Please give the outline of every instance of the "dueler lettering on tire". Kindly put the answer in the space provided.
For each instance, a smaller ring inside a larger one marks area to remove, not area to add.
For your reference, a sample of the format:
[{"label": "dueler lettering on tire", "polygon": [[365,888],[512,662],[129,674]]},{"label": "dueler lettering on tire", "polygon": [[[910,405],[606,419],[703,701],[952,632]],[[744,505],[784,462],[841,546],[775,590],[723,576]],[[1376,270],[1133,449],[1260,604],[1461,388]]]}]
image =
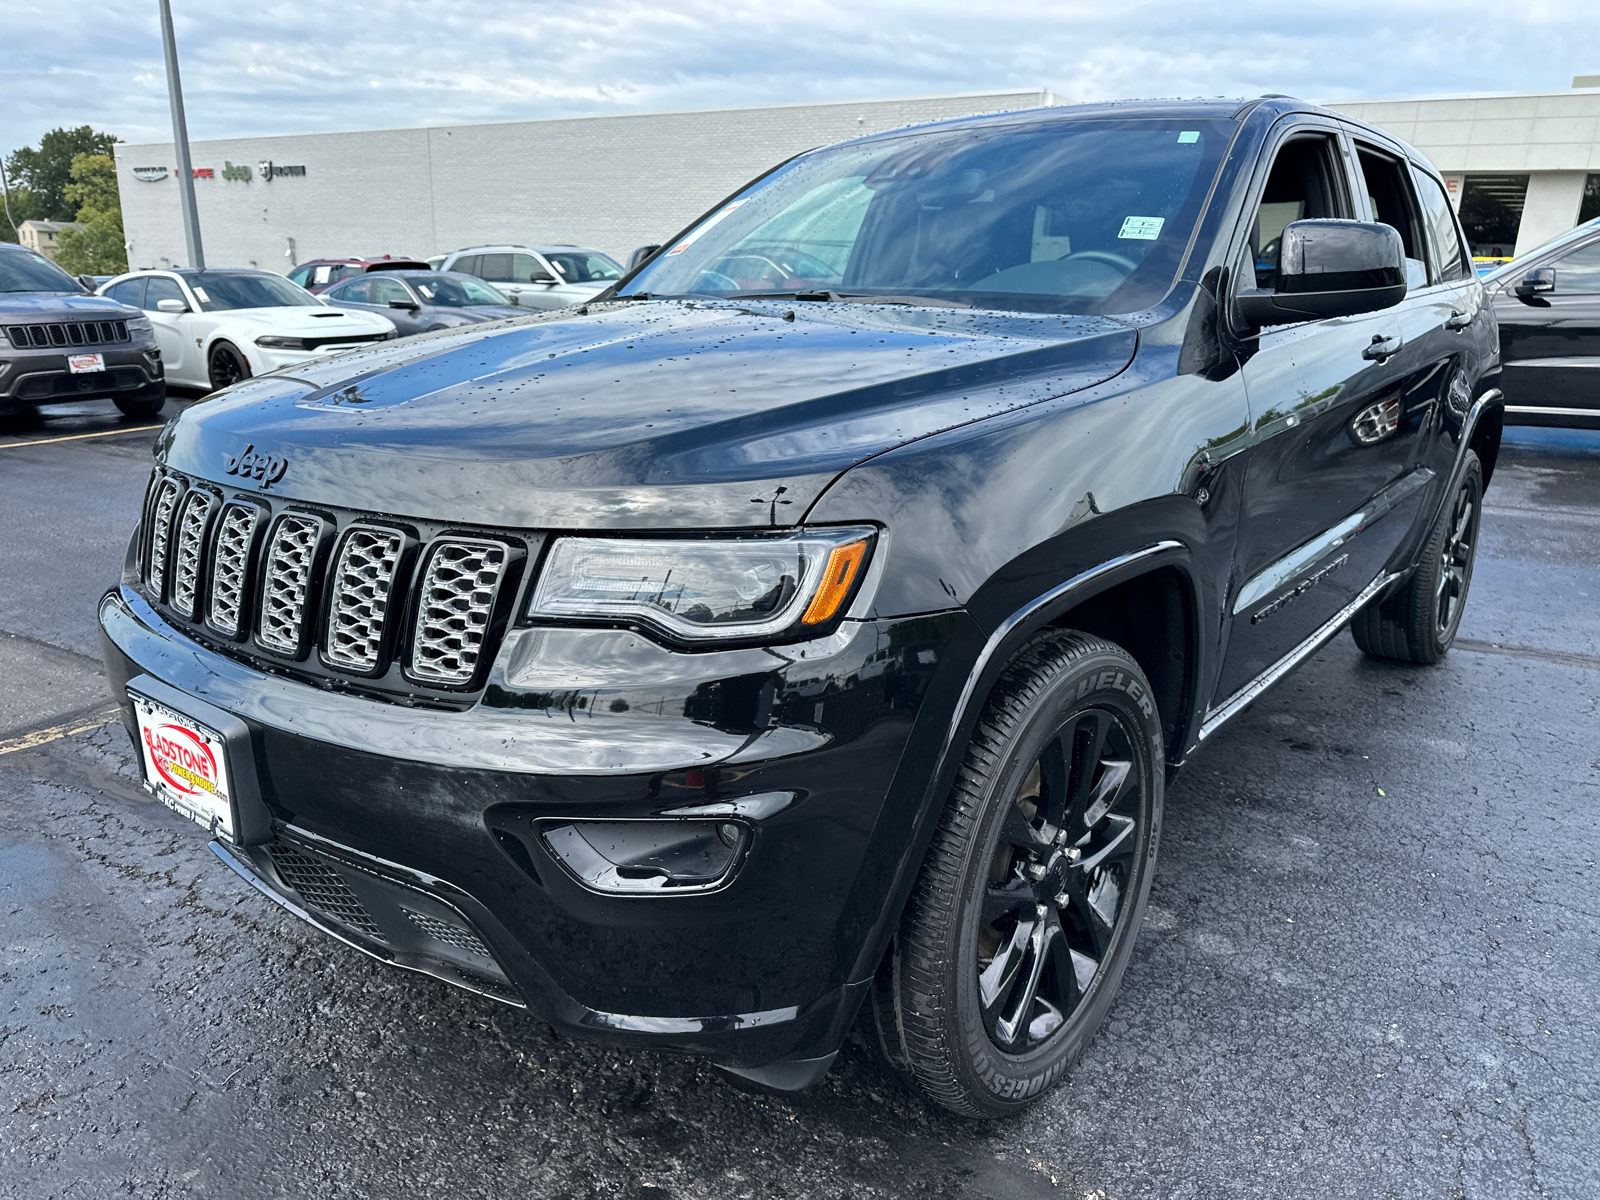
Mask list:
[{"label": "dueler lettering on tire", "polygon": [[931,1099],[967,1116],[1000,1116],[1017,1109],[1052,1085],[1069,1069],[1107,1013],[1127,964],[1150,885],[1158,842],[1164,763],[1160,722],[1149,685],[1132,656],[1111,643],[1079,633],[1052,630],[1035,639],[1010,663],[985,704],[896,939],[891,988],[875,1007],[884,1041]]}]

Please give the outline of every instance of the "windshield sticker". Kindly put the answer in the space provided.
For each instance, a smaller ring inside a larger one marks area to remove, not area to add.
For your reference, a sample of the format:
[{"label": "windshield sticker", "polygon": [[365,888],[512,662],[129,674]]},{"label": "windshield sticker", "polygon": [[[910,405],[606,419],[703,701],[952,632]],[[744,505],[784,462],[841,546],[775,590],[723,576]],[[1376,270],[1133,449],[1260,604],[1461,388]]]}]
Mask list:
[{"label": "windshield sticker", "polygon": [[1178,136],[1178,144],[1194,144],[1199,142],[1199,131],[1181,131]]},{"label": "windshield sticker", "polygon": [[745,200],[739,200],[731,203],[708,219],[668,251],[668,255],[676,255],[681,253],[712,228],[728,216],[743,204]]},{"label": "windshield sticker", "polygon": [[211,299],[203,287],[195,286],[192,290],[198,299],[203,303],[209,303]]},{"label": "windshield sticker", "polygon": [[1164,217],[1127,216],[1124,221],[1118,235],[1119,239],[1150,240],[1157,240],[1164,223]]}]

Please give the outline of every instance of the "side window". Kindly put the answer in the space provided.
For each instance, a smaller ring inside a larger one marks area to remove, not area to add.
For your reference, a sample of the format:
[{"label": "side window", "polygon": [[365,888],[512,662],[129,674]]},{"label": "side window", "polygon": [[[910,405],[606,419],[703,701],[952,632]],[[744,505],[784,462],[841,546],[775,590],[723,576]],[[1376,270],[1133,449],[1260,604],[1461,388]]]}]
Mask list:
[{"label": "side window", "polygon": [[1468,277],[1470,269],[1454,214],[1442,186],[1431,176],[1413,167],[1413,172],[1431,242],[1435,271],[1433,278],[1435,282],[1457,280]]},{"label": "side window", "polygon": [[362,303],[371,303],[371,288],[373,280],[369,278],[357,278],[343,284],[340,290],[340,299],[347,302]]},{"label": "side window", "polygon": [[1589,295],[1600,294],[1600,241],[1595,241],[1571,251],[1548,265],[1555,268],[1555,282],[1554,295]]},{"label": "side window", "polygon": [[1255,271],[1255,287],[1268,291],[1275,289],[1282,232],[1293,221],[1317,218],[1347,218],[1350,214],[1340,176],[1333,137],[1323,134],[1294,137],[1278,150],[1259,203],[1249,240]]},{"label": "side window", "polygon": [[411,303],[411,298],[404,286],[396,280],[377,275],[370,278],[368,282],[370,302],[375,304],[386,305],[392,302]]},{"label": "side window", "polygon": [[1410,288],[1427,287],[1428,278],[1421,224],[1409,182],[1409,174],[1396,159],[1358,144],[1358,155],[1373,221],[1392,226],[1400,233],[1407,262],[1407,281]]},{"label": "side window", "polygon": [[536,257],[528,254],[512,254],[511,279],[516,282],[530,282],[537,278],[549,276],[550,272],[545,267]]},{"label": "side window", "polygon": [[309,279],[313,269],[311,266],[302,266],[296,268],[288,274],[287,278],[292,282],[301,287],[307,287]]},{"label": "side window", "polygon": [[469,255],[458,258],[450,270],[482,278],[480,267],[480,255]]},{"label": "side window", "polygon": [[107,289],[106,295],[110,298],[133,307],[143,307],[143,297],[146,280],[141,277],[120,282]]},{"label": "side window", "polygon": [[173,299],[189,304],[177,282],[169,277],[161,276],[152,276],[147,278],[147,284],[144,301],[141,307],[148,311],[157,311],[158,301]]},{"label": "side window", "polygon": [[512,271],[512,255],[508,253],[502,254],[486,254],[480,256],[477,274],[483,279],[493,282],[514,282]]}]

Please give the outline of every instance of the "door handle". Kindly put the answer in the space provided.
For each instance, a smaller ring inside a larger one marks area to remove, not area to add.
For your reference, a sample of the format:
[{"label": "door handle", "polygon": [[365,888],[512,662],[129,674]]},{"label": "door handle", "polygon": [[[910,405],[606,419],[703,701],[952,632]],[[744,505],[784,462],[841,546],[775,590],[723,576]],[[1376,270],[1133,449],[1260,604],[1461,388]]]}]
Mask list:
[{"label": "door handle", "polygon": [[1461,331],[1470,325],[1472,320],[1471,314],[1453,310],[1444,322],[1444,328],[1451,331]]},{"label": "door handle", "polygon": [[1397,337],[1386,338],[1381,335],[1374,335],[1371,343],[1361,352],[1364,359],[1381,362],[1399,352],[1403,343],[1401,338]]}]

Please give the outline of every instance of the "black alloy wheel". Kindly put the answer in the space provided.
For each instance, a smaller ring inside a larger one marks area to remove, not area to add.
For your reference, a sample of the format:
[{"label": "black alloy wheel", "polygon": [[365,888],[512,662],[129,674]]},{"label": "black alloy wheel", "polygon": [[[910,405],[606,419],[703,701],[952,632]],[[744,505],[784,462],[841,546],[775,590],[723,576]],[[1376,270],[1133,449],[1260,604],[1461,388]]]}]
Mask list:
[{"label": "black alloy wheel", "polygon": [[1439,515],[1410,580],[1391,595],[1369,604],[1351,623],[1352,635],[1362,650],[1370,656],[1428,665],[1441,660],[1455,641],[1471,581],[1480,527],[1483,489],[1481,465],[1475,453],[1468,451],[1457,488]]},{"label": "black alloy wheel", "polygon": [[213,345],[208,357],[208,375],[212,390],[220,390],[251,377],[251,369],[244,355],[230,343],[223,341]]},{"label": "black alloy wheel", "polygon": [[874,1016],[889,1060],[944,1107],[972,1116],[1007,1116],[1035,1100],[1075,1063],[1109,1009],[1131,953],[1153,874],[1163,782],[1162,730],[1148,683],[1131,655],[1111,643],[1075,632],[1051,631],[1033,642],[1010,664],[988,700],[903,920],[885,983],[874,994]]}]

